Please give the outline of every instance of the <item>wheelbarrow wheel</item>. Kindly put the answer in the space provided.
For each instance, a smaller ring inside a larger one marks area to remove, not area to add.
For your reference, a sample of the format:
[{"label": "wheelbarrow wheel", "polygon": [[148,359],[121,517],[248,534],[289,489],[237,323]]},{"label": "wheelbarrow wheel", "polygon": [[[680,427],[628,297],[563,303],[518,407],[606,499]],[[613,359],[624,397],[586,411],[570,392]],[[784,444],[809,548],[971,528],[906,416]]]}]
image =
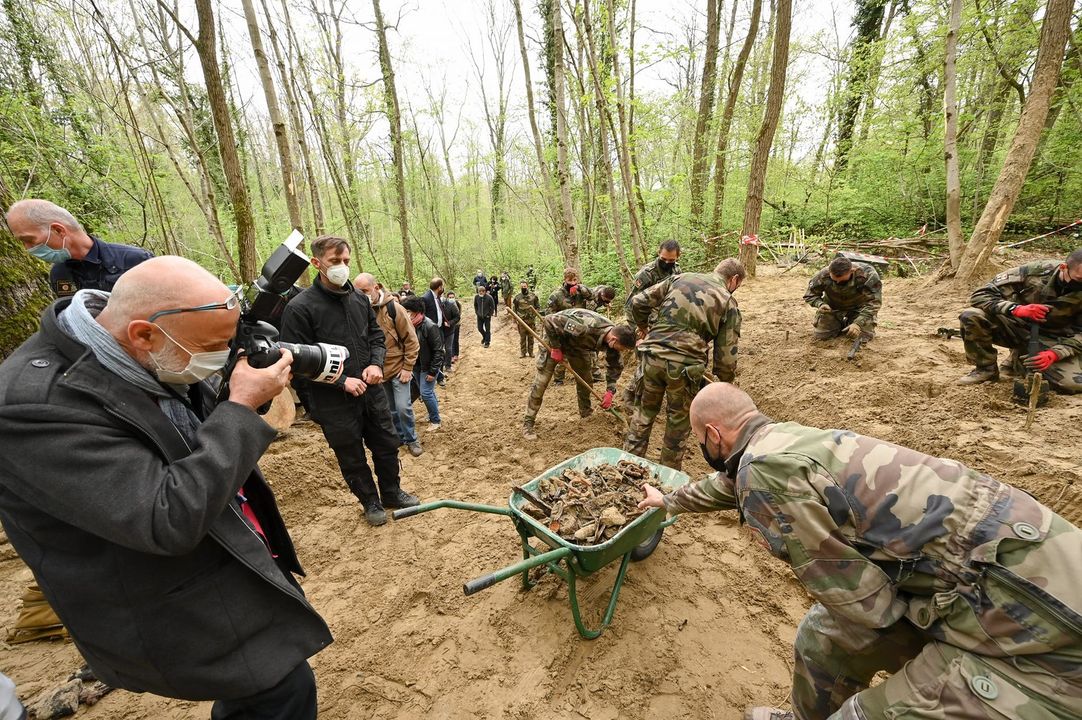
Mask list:
[{"label": "wheelbarrow wheel", "polygon": [[664,530],[663,528],[659,528],[654,534],[632,549],[631,554],[631,560],[636,562],[641,561],[649,557],[657,547],[661,540]]}]

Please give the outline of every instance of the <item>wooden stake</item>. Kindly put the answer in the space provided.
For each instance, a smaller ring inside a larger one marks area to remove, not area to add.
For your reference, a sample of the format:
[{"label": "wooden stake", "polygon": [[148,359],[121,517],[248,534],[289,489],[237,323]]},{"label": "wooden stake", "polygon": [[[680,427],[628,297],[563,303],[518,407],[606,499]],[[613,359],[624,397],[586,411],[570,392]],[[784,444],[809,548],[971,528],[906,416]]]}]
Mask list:
[{"label": "wooden stake", "polygon": [[1032,425],[1036,411],[1043,380],[1043,375],[1038,372],[1034,372],[1031,377],[1029,391],[1029,407],[1026,420],[1023,429],[1028,432]]}]

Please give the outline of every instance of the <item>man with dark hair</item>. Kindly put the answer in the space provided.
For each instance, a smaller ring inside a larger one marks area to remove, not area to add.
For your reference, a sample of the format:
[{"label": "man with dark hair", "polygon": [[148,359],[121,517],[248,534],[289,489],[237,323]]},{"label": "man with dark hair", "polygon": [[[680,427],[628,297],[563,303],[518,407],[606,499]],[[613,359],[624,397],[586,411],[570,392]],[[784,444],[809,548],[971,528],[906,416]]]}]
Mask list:
[{"label": "man with dark hair", "polygon": [[[425,305],[425,314],[443,334],[447,334],[451,331],[450,320],[445,316],[444,305],[442,300],[445,288],[444,280],[439,277],[433,277],[429,284],[429,288],[422,297]],[[444,375],[441,368],[438,378],[439,383],[442,387],[445,383]]]},{"label": "man with dark hair", "polygon": [[813,325],[815,340],[827,340],[844,334],[851,338],[863,337],[866,342],[875,336],[877,314],[882,304],[882,286],[879,274],[871,265],[861,262],[854,262],[842,256],[838,256],[825,268],[817,273],[810,281],[803,300],[817,310]]},{"label": "man with dark hair", "polygon": [[[773,420],[761,413],[747,394],[726,382],[704,387],[691,406],[692,430],[707,463],[717,473],[665,495],[647,484],[640,508],[663,507],[669,515],[734,510],[761,546],[788,565],[814,603],[796,630],[790,711],[762,706],[746,709],[744,720],[833,720],[939,719],[1062,720],[1082,717],[1082,589],[1073,571],[1082,561],[1082,531],[1027,494],[966,466],[843,429],[822,429]],[[777,588],[772,599],[785,602]]]},{"label": "man with dark hair", "polygon": [[[635,296],[631,308],[631,314],[645,338],[637,345],[640,361],[629,392],[633,411],[623,449],[645,458],[653,425],[663,400],[667,398],[667,416],[660,463],[681,470],[685,439],[690,431],[689,406],[699,388],[707,367],[709,345],[713,344],[712,372],[721,380],[731,382],[735,376],[741,316],[733,294],[745,278],[745,269],[737,259],[729,258],[718,264],[713,273],[686,273],[675,275]],[[656,319],[647,330],[647,323],[652,316]]]},{"label": "man with dark hair", "polygon": [[501,286],[499,278],[494,273],[489,280],[487,285],[488,293],[492,298],[498,313],[499,301],[499,295],[501,290]]},{"label": "man with dark hair", "polygon": [[138,247],[104,242],[96,236],[89,234],[70,212],[49,201],[41,199],[25,199],[12,204],[5,217],[9,230],[31,255],[52,264],[50,272],[50,285],[59,297],[71,296],[79,289],[111,291],[115,282],[125,271],[154,256],[149,252]]},{"label": "man with dark hair", "polygon": [[316,720],[317,686],[307,659],[333,641],[325,623],[306,598],[293,575],[303,575],[294,547],[258,461],[277,434],[255,411],[288,386],[292,358],[288,350],[270,367],[257,369],[238,359],[223,398],[208,380],[227,364],[240,313],[237,295],[197,264],[180,257],[159,257],[143,262],[120,277],[111,293],[85,289],[55,303],[43,313],[40,330],[0,366],[0,445],[5,455],[0,477],[0,519],[15,550],[27,562],[94,675],[110,686],[189,700],[214,700],[211,717],[256,720]]},{"label": "man with dark hair", "polygon": [[536,329],[536,316],[533,310],[540,310],[539,300],[536,294],[530,289],[527,281],[523,280],[520,284],[520,291],[513,299],[513,311],[525,325],[517,323],[520,340],[520,357],[534,356],[534,336],[528,331]]},{"label": "man with dark hair", "polygon": [[[617,326],[600,314],[586,309],[570,309],[547,315],[542,325],[549,350],[542,350],[538,356],[535,376],[528,398],[523,430],[526,440],[536,440],[535,420],[557,364],[565,360],[586,383],[594,384],[590,373],[590,360],[598,350],[605,350],[607,365],[607,389],[601,404],[605,410],[611,407],[618,380],[623,368],[620,352],[634,349],[635,340],[634,333],[629,326]],[[576,382],[579,415],[584,418],[592,413],[590,389]]]},{"label": "man with dark hair", "polygon": [[590,291],[594,298],[592,310],[599,311],[610,307],[616,295],[615,289],[607,285],[600,285],[595,287]]},{"label": "man with dark hair", "polygon": [[970,300],[971,306],[961,313],[960,322],[967,359],[977,367],[959,380],[959,384],[965,385],[998,380],[996,345],[1012,348],[1012,359],[1008,366],[1012,372],[1021,372],[1017,358],[1027,353],[1031,327],[1038,327],[1039,352],[1026,356],[1022,364],[1028,370],[1041,372],[1054,390],[1068,394],[1082,392],[1082,248],[1072,252],[1063,263],[1052,260],[1036,261],[1001,273],[973,293]]},{"label": "man with dark hair", "polygon": [[625,302],[625,313],[630,324],[636,325],[631,313],[631,304],[635,296],[647,290],[655,285],[680,272],[678,262],[681,251],[679,243],[675,240],[666,240],[660,244],[657,259],[643,266],[636,275],[631,289]]},{"label": "man with dark hair", "polygon": [[[386,351],[385,338],[368,297],[357,291],[349,281],[350,243],[341,237],[322,236],[312,242],[312,264],[319,271],[316,281],[288,304],[283,314],[281,336],[284,341],[306,344],[327,343],[345,346],[349,353],[342,376],[336,384],[307,383],[310,416],[321,428],[329,445],[334,452],[347,485],[363,506],[366,520],[372,526],[386,524],[385,508],[399,508],[417,505],[418,499],[400,488],[398,449],[400,440],[392,420],[386,394],[375,387],[383,381],[382,367]],[[366,445],[372,456],[378,488],[365,456]]]},{"label": "man with dark hair", "polygon": [[496,312],[496,307],[494,299],[488,293],[487,285],[477,285],[477,294],[474,298],[474,307],[476,318],[477,328],[482,337],[482,347],[488,348],[491,341],[491,320]]},{"label": "man with dark hair", "polygon": [[420,396],[427,408],[430,430],[440,430],[441,424],[438,401],[435,391],[436,380],[442,369],[444,348],[443,335],[433,322],[424,315],[424,304],[419,298],[411,297],[403,301],[403,307],[408,311],[419,342],[419,350],[416,379],[420,389]]}]

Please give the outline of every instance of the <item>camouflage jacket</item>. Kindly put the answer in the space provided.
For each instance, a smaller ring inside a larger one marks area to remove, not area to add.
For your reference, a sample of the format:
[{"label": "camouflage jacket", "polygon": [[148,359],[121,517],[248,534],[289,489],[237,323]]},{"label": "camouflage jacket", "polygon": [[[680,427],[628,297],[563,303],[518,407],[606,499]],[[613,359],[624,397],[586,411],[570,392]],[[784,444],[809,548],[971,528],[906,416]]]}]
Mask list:
[{"label": "camouflage jacket", "polygon": [[658,259],[643,266],[635,276],[631,289],[625,302],[625,313],[630,324],[634,324],[631,312],[632,301],[636,295],[681,272],[677,263],[672,270],[667,272],[659,267]]},{"label": "camouflage jacket", "polygon": [[591,308],[593,304],[593,293],[586,285],[578,284],[576,293],[573,295],[561,284],[549,297],[545,312],[549,314],[575,308]]},{"label": "camouflage jacket", "polygon": [[501,290],[505,295],[509,295],[512,290],[512,282],[510,276],[506,273],[502,273],[499,278],[499,282]]},{"label": "camouflage jacket", "polygon": [[561,350],[565,353],[585,355],[599,351],[604,351],[606,355],[607,369],[606,377],[607,389],[614,390],[623,368],[620,352],[609,347],[604,341],[605,334],[614,326],[612,322],[603,316],[593,311],[576,308],[545,316],[543,325],[548,344],[552,348]]},{"label": "camouflage jacket", "polygon": [[1058,343],[1051,348],[1062,359],[1082,355],[1082,289],[1069,291],[1060,279],[1057,271],[1060,261],[1046,260],[1031,263],[1003,272],[995,276],[990,283],[976,290],[970,298],[971,305],[990,313],[1006,315],[1018,304],[1044,304],[1052,307],[1040,327],[1040,335],[1057,339]]},{"label": "camouflage jacket", "polygon": [[714,342],[712,372],[722,381],[731,382],[735,376],[741,317],[737,303],[726,288],[722,277],[713,273],[684,273],[673,276],[633,297],[630,312],[632,322],[639,327],[645,327],[655,307],[657,312],[646,336],[638,345],[638,351],[662,359],[706,366],[708,344]]},{"label": "camouflage jacket", "polygon": [[822,269],[811,279],[803,298],[806,303],[817,308],[825,303],[834,311],[859,310],[858,314],[854,322],[862,327],[874,320],[882,304],[882,283],[877,271],[870,265],[854,261],[852,277],[846,284],[839,284],[831,279],[828,268]]},{"label": "camouflage jacket", "polygon": [[1052,654],[1034,661],[1057,674],[1082,660],[1082,590],[1069,570],[1082,562],[1082,532],[1025,493],[957,463],[844,430],[823,430],[792,423],[775,423],[761,414],[748,423],[726,463],[727,470],[675,491],[664,500],[670,513],[739,508],[742,517],[774,556],[786,561],[809,593],[836,615],[866,627],[886,627],[904,617],[939,640],[988,656]]},{"label": "camouflage jacket", "polygon": [[529,309],[531,307],[540,310],[539,300],[536,294],[529,290],[525,296],[520,292],[513,295],[512,306],[513,311],[530,327],[534,327],[536,320],[536,314]]}]

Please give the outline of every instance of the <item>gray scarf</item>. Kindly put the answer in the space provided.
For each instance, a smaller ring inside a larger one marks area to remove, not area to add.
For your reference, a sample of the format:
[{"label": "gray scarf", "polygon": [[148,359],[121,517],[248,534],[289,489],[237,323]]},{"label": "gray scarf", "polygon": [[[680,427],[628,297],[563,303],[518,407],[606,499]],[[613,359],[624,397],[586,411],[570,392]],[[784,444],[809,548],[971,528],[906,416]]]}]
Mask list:
[{"label": "gray scarf", "polygon": [[[105,369],[157,399],[159,406],[162,411],[188,442],[194,440],[199,420],[186,403],[171,393],[152,375],[132,358],[108,332],[95,319],[105,307],[109,296],[108,292],[85,289],[75,293],[69,306],[57,316],[57,322],[62,331],[76,341],[86,346]],[[181,395],[187,391],[187,386],[173,386]]]}]

